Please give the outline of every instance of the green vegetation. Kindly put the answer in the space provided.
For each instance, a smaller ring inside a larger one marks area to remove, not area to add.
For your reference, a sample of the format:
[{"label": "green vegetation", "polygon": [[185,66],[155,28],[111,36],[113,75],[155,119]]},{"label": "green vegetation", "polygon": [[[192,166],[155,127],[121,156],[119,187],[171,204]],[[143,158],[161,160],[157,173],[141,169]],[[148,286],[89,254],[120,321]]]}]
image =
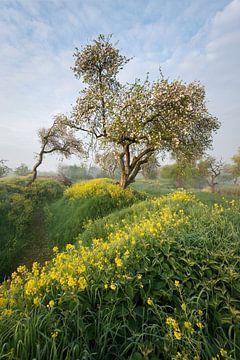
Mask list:
[{"label": "green vegetation", "polygon": [[31,187],[26,187],[27,179],[23,177],[18,179],[2,179],[0,182],[0,265],[0,277],[2,280],[4,276],[9,275],[24,258],[29,249],[37,244],[39,235],[36,231],[40,222],[42,227],[42,211],[43,207],[47,202],[52,201],[62,196],[63,192],[63,188],[58,182],[50,180],[39,180]]},{"label": "green vegetation", "polygon": [[[54,220],[63,222],[63,218],[72,215],[80,204],[85,204],[86,217],[79,212],[79,217],[90,220],[83,228],[80,221],[78,240],[75,245],[68,244],[65,251],[60,252],[55,246],[53,259],[42,266],[34,262],[31,272],[21,265],[12,275],[10,280],[2,285],[0,292],[0,358],[13,359],[125,359],[133,360],[176,359],[240,359],[239,315],[240,311],[239,237],[240,233],[240,214],[239,202],[218,197],[219,204],[204,204],[194,196],[183,191],[175,192],[156,198],[152,197],[140,202],[141,196],[129,188],[127,194],[117,185],[105,180],[95,180],[77,184],[65,191],[65,197],[47,207],[60,212],[62,205],[64,217]],[[101,214],[95,216],[87,206],[93,206],[93,199],[102,207]],[[66,228],[73,224],[77,233],[76,219],[65,224]]]},{"label": "green vegetation", "polygon": [[146,198],[146,194],[142,194],[130,189],[124,191],[114,184],[113,180],[107,179],[97,179],[93,180],[80,182],[74,185],[65,191],[65,196],[57,201],[45,207],[45,213],[47,221],[47,227],[49,243],[52,246],[56,245],[61,247],[68,243],[72,243],[75,238],[83,231],[85,226],[88,222],[106,215],[120,209],[128,206],[139,200]]}]

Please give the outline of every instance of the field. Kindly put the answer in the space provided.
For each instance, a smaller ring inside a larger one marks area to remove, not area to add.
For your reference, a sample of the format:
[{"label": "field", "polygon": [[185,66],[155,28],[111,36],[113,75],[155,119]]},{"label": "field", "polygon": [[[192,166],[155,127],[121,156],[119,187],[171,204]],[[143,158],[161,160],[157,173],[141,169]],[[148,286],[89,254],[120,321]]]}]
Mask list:
[{"label": "field", "polygon": [[0,359],[44,359],[48,360],[83,359],[106,360],[115,359],[146,360],[169,359],[202,360],[240,359],[240,246],[240,204],[238,198],[231,193],[225,195],[200,192],[195,193],[173,190],[165,184],[140,181],[124,191],[107,178],[78,183],[67,189],[52,180],[37,181],[33,188],[26,188],[23,180],[0,182],[0,243],[1,247],[0,268],[2,278],[9,277],[0,287]]}]

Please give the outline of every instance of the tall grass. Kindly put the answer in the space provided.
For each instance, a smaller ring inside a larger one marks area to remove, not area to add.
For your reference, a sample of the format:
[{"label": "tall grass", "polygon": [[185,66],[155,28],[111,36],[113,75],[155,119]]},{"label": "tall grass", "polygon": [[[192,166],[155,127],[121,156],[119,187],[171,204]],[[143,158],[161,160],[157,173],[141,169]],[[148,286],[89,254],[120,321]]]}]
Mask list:
[{"label": "tall grass", "polygon": [[84,181],[77,183],[65,191],[65,196],[57,201],[45,207],[45,217],[47,220],[47,227],[49,243],[57,246],[62,247],[68,243],[72,243],[79,234],[83,232],[86,225],[93,220],[104,217],[104,216],[122,208],[124,208],[142,199],[146,198],[146,194],[141,194],[132,190],[123,191],[120,187],[116,185],[109,179],[94,179],[96,180]]},{"label": "tall grass", "polygon": [[59,252],[55,247],[55,257],[42,268],[35,263],[31,273],[21,267],[12,276],[11,282],[3,284],[0,297],[2,309],[0,323],[0,341],[1,357],[11,359],[136,359],[188,359],[192,360],[225,359],[240,359],[239,317],[240,311],[240,264],[239,249],[240,220],[239,203],[233,201],[211,206],[205,205],[193,196],[184,192],[177,192],[160,198],[147,200],[99,220],[88,225],[78,246],[67,245],[65,252]]},{"label": "tall grass", "polygon": [[23,178],[18,178],[3,180],[0,181],[0,262],[0,279],[9,274],[14,270],[18,262],[19,257],[21,257],[29,245],[38,235],[32,226],[36,215],[42,208],[45,203],[58,198],[63,195],[63,188],[58,182],[50,180],[40,180],[36,182],[30,187],[26,187],[27,178],[21,177]]}]

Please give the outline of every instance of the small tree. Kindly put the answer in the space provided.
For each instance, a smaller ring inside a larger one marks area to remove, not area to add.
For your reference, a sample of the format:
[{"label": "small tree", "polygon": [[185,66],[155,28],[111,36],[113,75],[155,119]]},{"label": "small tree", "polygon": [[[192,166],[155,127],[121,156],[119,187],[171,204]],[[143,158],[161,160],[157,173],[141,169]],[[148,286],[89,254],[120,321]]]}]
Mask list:
[{"label": "small tree", "polygon": [[0,160],[0,178],[4,177],[4,176],[8,175],[8,174],[11,170],[5,163],[8,161],[6,160]]},{"label": "small tree", "polygon": [[25,176],[29,174],[30,172],[31,174],[31,171],[26,164],[22,163],[20,166],[15,169],[14,173],[19,176]]},{"label": "small tree", "polygon": [[240,176],[240,148],[238,148],[238,150],[236,154],[231,158],[233,162],[233,163],[230,167],[229,171],[234,178],[234,184],[237,184],[238,180],[238,179]]},{"label": "small tree", "polygon": [[224,167],[224,165],[221,159],[219,160],[211,156],[207,156],[204,160],[200,161],[198,165],[199,172],[205,177],[207,182],[211,189],[211,193],[216,191],[216,185],[218,184],[216,180],[217,178],[221,173]]},{"label": "small tree", "polygon": [[152,179],[152,180],[157,178],[158,175],[159,165],[160,167],[159,162],[155,154],[154,154],[149,158],[148,162],[142,165],[142,173],[145,180]]},{"label": "small tree", "polygon": [[76,165],[60,165],[58,168],[58,174],[67,178],[73,182],[77,182],[76,181],[89,179],[92,177],[88,174],[88,170],[87,167],[83,164],[78,165],[74,164]]},{"label": "small tree", "polygon": [[49,154],[55,153],[59,154],[67,159],[71,154],[82,155],[84,154],[83,144],[81,140],[76,138],[72,130],[67,126],[66,121],[66,117],[63,115],[55,116],[53,124],[50,128],[43,128],[38,131],[38,134],[41,146],[40,151],[37,156],[37,161],[33,168],[32,174],[32,178],[27,185],[30,185],[36,180],[38,167],[42,164],[44,155]]},{"label": "small tree", "polygon": [[78,98],[72,114],[68,121],[69,125],[75,129],[80,130],[86,134],[86,139],[98,139],[105,145],[119,148],[118,156],[121,172],[120,185],[125,188],[132,183],[144,164],[148,162],[151,156],[159,152],[169,151],[186,158],[202,154],[205,149],[210,146],[212,138],[212,132],[217,130],[219,126],[218,120],[208,112],[205,102],[205,90],[200,84],[195,82],[188,84],[176,80],[172,82],[163,78],[152,83],[147,79],[143,82],[137,80],[132,84],[121,85],[117,78],[119,72],[129,60],[120,54],[116,46],[110,42],[110,37],[99,36],[93,43],[75,52],[75,65],[73,69],[75,76],[82,79],[86,86]]}]

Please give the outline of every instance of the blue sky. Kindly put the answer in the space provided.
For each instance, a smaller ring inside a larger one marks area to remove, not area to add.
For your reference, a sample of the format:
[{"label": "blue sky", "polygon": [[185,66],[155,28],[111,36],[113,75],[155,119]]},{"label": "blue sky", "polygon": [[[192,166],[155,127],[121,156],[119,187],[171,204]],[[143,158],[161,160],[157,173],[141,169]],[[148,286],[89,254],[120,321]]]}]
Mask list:
[{"label": "blue sky", "polygon": [[[38,150],[37,128],[50,125],[54,114],[70,111],[81,87],[80,81],[75,79],[70,68],[73,64],[73,53],[75,48],[87,43],[101,33],[108,34],[112,33],[122,52],[133,59],[126,67],[121,75],[121,81],[132,81],[137,77],[143,79],[148,71],[152,79],[157,78],[160,64],[165,76],[171,79],[178,78],[185,81],[200,80],[206,87],[209,110],[222,122],[222,127],[214,138],[214,155],[229,160],[240,144],[240,0],[102,0],[0,0],[0,107],[1,111],[0,124],[0,159],[9,159],[8,166],[15,167],[23,161],[32,167],[34,155]],[[56,165],[56,157],[47,158],[42,169],[54,169]]]}]

